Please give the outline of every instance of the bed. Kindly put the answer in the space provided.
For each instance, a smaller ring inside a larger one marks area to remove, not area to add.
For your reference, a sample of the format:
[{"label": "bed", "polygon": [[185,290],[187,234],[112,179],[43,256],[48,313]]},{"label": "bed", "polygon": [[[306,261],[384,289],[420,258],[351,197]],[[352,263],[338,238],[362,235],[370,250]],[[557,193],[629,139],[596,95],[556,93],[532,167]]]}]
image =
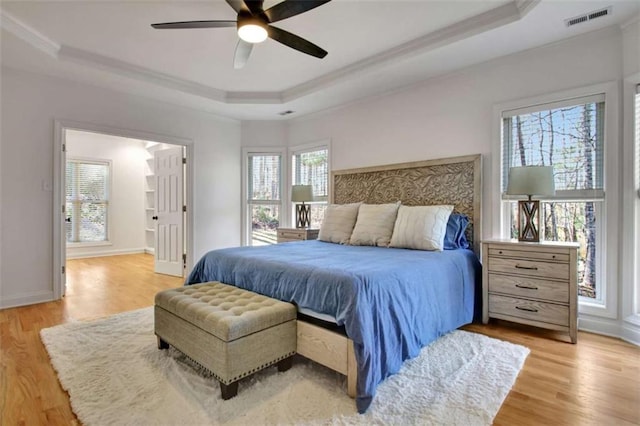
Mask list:
[{"label": "bed", "polygon": [[405,205],[425,205],[452,204],[455,212],[465,214],[469,219],[466,236],[473,250],[424,251],[382,247],[342,245],[319,241],[302,241],[263,247],[241,247],[217,250],[207,253],[195,266],[187,280],[187,284],[211,281],[220,281],[296,304],[301,313],[298,322],[298,353],[346,375],[348,393],[356,398],[358,412],[365,412],[374,398],[377,385],[387,377],[397,372],[405,360],[417,356],[422,347],[441,336],[477,318],[480,311],[480,265],[477,257],[480,231],[480,197],[481,156],[469,156],[332,172],[331,191],[332,203],[345,204],[356,202],[379,204],[400,201]]}]

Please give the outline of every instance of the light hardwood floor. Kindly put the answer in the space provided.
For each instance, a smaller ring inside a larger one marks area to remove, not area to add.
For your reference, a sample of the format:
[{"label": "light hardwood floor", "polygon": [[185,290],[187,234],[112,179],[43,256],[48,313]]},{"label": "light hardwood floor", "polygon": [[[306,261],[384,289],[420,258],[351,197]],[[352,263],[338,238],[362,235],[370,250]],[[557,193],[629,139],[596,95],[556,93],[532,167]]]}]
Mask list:
[{"label": "light hardwood floor", "polygon": [[[0,425],[62,425],[79,423],[70,408],[68,394],[61,388],[39,336],[40,329],[71,321],[91,319],[152,305],[155,293],[164,289],[181,286],[182,279],[152,273],[152,257],[148,255],[130,255],[69,261],[67,296],[60,301],[0,311]],[[577,345],[570,344],[566,335],[495,321],[488,325],[470,324],[465,329],[527,346],[532,350],[523,369],[495,420],[495,425],[611,425],[640,424],[640,349],[617,339],[579,332]]]}]

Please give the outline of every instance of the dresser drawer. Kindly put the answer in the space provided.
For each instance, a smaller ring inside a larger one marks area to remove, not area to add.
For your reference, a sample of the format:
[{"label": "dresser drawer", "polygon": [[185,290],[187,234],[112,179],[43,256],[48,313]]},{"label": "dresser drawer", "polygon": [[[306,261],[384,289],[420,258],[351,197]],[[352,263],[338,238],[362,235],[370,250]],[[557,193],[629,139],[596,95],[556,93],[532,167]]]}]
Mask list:
[{"label": "dresser drawer", "polygon": [[569,280],[569,264],[565,263],[557,263],[538,261],[497,257],[493,257],[489,256],[488,261],[488,270],[491,272],[501,272],[510,274],[523,275],[534,277],[551,278],[565,280]]},{"label": "dresser drawer", "polygon": [[286,238],[278,237],[277,241],[278,245],[279,243],[294,242],[298,242],[303,240],[301,239],[290,239]]},{"label": "dresser drawer", "polygon": [[279,241],[280,239],[285,240],[304,240],[306,235],[306,231],[304,230],[294,230],[284,229],[282,230],[278,230],[277,234]]},{"label": "dresser drawer", "polygon": [[565,282],[550,281],[520,276],[515,276],[495,274],[489,274],[489,292],[507,294],[513,296],[540,299],[554,302],[565,303],[569,303],[569,285]]},{"label": "dresser drawer", "polygon": [[523,258],[533,260],[541,260],[561,262],[569,262],[569,255],[565,253],[557,253],[545,251],[529,251],[512,249],[496,248],[489,248],[489,256],[496,257],[506,257]]},{"label": "dresser drawer", "polygon": [[495,294],[489,294],[489,314],[493,314],[497,317],[502,315],[553,324],[563,326],[569,326],[569,307],[565,305],[560,305],[535,301],[526,300],[513,297],[502,296]]}]

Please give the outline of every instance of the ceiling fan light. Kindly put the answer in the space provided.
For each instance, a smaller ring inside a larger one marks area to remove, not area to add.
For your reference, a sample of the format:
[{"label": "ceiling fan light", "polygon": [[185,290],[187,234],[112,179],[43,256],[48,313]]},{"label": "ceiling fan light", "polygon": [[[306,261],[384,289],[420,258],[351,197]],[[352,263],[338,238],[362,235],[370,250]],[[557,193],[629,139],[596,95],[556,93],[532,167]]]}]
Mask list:
[{"label": "ceiling fan light", "polygon": [[260,43],[266,40],[268,35],[266,29],[262,26],[254,24],[246,24],[238,27],[238,36],[246,42],[251,43]]}]

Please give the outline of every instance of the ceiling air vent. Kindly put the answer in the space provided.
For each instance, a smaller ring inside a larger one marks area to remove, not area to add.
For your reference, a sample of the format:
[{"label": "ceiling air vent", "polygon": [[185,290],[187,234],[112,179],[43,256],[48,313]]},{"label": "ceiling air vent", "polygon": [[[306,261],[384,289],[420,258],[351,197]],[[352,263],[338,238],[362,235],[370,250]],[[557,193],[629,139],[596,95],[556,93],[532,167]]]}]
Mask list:
[{"label": "ceiling air vent", "polygon": [[581,15],[571,18],[565,20],[566,26],[569,27],[575,25],[592,20],[598,18],[610,15],[612,12],[612,8],[610,5],[609,7],[602,9],[594,11]]}]

